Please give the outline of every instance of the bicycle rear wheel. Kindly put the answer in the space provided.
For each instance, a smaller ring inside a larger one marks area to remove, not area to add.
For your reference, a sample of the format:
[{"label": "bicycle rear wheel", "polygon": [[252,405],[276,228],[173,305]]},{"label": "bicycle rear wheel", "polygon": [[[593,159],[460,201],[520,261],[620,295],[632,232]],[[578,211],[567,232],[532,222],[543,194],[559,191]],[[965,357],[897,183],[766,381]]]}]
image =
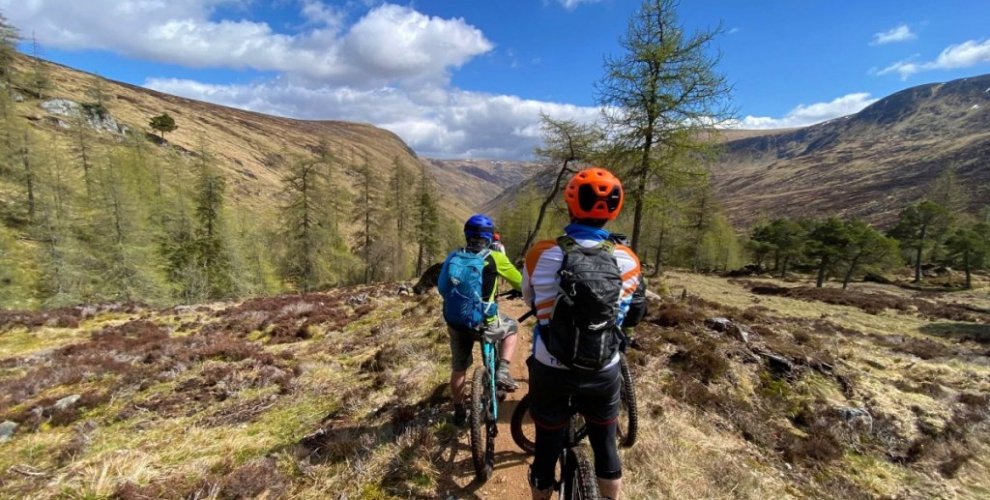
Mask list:
[{"label": "bicycle rear wheel", "polygon": [[638,409],[634,384],[628,364],[625,355],[620,356],[620,370],[622,381],[620,411],[617,433],[619,445],[624,448],[628,448],[634,445],[636,441],[638,430]]},{"label": "bicycle rear wheel", "polygon": [[568,500],[600,500],[600,495],[593,467],[584,450],[578,447],[572,447],[565,451],[565,460],[561,463],[562,469],[561,493],[560,498]]},{"label": "bicycle rear wheel", "polygon": [[513,440],[524,452],[531,455],[535,453],[535,425],[529,413],[530,403],[530,397],[527,393],[518,401],[511,417],[510,429]]},{"label": "bicycle rear wheel", "polygon": [[[634,445],[638,434],[638,410],[633,380],[625,357],[623,354],[620,358],[620,373],[621,379],[619,415],[617,422],[617,443],[624,448],[628,448]],[[587,436],[587,427],[580,423],[575,430],[575,441],[579,441]]]},{"label": "bicycle rear wheel", "polygon": [[489,478],[494,466],[494,437],[489,427],[490,421],[488,405],[491,405],[492,397],[487,370],[483,367],[477,367],[474,372],[472,384],[470,425],[470,437],[473,463],[477,479],[484,481]]}]

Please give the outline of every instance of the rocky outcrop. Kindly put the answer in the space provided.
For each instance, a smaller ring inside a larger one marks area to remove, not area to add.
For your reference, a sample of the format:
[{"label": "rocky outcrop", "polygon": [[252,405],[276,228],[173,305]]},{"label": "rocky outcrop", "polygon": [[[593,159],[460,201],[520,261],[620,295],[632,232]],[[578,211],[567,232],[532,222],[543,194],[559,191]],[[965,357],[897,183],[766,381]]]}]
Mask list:
[{"label": "rocky outcrop", "polygon": [[[84,105],[68,99],[58,99],[43,101],[39,106],[54,117],[79,118],[83,117],[90,127],[98,131],[104,131],[124,136],[129,130],[127,126],[117,122],[106,109],[96,105]],[[72,123],[56,118],[59,126],[71,129]]]}]

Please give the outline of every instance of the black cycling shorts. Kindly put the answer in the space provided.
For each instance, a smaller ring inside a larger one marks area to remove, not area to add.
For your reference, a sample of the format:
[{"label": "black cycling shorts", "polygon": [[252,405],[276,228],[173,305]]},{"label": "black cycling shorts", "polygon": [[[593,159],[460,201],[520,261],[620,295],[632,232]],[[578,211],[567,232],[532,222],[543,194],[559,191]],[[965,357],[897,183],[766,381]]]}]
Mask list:
[{"label": "black cycling shorts", "polygon": [[597,372],[583,372],[575,370],[565,370],[549,367],[530,357],[527,361],[530,376],[529,391],[531,404],[530,411],[535,424],[548,429],[563,428],[571,416],[579,412],[588,422],[600,425],[607,425],[616,421],[619,413],[621,381],[620,367],[618,363],[604,370]]}]

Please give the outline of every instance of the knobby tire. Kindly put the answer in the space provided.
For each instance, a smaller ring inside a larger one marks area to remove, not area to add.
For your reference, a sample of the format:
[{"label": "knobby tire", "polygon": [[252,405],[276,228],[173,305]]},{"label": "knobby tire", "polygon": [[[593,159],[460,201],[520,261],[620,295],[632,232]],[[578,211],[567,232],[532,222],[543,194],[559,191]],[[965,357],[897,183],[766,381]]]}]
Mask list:
[{"label": "knobby tire", "polygon": [[621,398],[621,405],[625,412],[625,419],[620,415],[619,427],[618,432],[619,445],[624,448],[630,448],[635,444],[638,432],[638,407],[635,392],[635,388],[631,372],[624,354],[620,358],[620,370],[622,379]]},{"label": "knobby tire", "polygon": [[484,481],[490,477],[493,467],[493,454],[494,440],[489,431],[487,418],[488,412],[487,405],[491,399],[489,385],[485,379],[487,373],[485,367],[477,367],[474,372],[472,384],[470,424],[470,434],[472,458],[476,476],[479,480]]},{"label": "knobby tire", "polygon": [[[633,381],[630,369],[624,355],[620,359],[620,372],[622,379],[622,386],[620,392],[621,404],[617,433],[619,447],[628,448],[635,444],[638,433],[638,408]],[[520,399],[512,414],[510,429],[513,440],[520,449],[531,455],[535,453],[535,436],[532,438],[526,435],[523,427],[528,415],[530,404],[529,393]],[[587,427],[580,424],[575,430],[575,440],[579,441],[587,436]]]},{"label": "knobby tire", "polygon": [[529,436],[526,436],[523,428],[525,420],[529,416],[530,398],[529,394],[526,394],[518,401],[511,417],[510,429],[513,440],[523,451],[530,455],[535,454],[535,436],[531,440]]},{"label": "knobby tire", "polygon": [[582,448],[578,447],[566,449],[566,464],[561,464],[565,472],[562,479],[563,495],[560,496],[567,500],[600,500],[600,494],[595,473],[590,460]]}]

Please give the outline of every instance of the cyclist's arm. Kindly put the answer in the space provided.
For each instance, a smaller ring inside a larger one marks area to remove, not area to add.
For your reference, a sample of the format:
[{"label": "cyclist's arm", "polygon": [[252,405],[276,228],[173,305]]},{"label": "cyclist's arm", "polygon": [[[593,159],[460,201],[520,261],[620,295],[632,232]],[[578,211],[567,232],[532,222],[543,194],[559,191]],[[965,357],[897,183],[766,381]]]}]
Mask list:
[{"label": "cyclist's arm", "polygon": [[496,265],[496,270],[498,274],[508,282],[513,289],[518,291],[522,290],[522,276],[518,269],[516,268],[504,253],[498,252],[493,252],[491,255]]},{"label": "cyclist's arm", "polygon": [[637,326],[645,315],[647,311],[647,302],[645,298],[646,284],[645,280],[640,275],[636,290],[633,293],[628,311],[623,322],[623,328],[631,328]]}]

